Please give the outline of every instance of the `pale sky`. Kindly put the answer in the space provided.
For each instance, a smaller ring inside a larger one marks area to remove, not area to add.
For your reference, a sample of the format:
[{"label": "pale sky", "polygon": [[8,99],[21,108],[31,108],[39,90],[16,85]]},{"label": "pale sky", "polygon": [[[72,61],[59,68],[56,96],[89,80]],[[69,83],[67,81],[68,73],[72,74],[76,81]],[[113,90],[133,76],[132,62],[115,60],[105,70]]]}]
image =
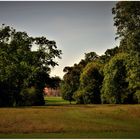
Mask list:
[{"label": "pale sky", "polygon": [[29,35],[34,36],[46,36],[50,40],[55,40],[57,44],[58,49],[62,49],[62,59],[58,60],[59,66],[55,67],[52,71],[51,75],[54,76],[54,75],[59,76],[62,78],[64,74],[62,69],[66,66],[71,66],[75,63],[79,63],[80,60],[84,58],[84,53],[88,53],[93,51],[100,55],[104,53],[106,49],[115,47],[118,43],[115,40],[115,35],[116,29],[113,25],[113,18],[111,10],[114,5],[115,5],[116,1],[76,1],[41,1],[30,1],[32,2],[26,1],[22,2],[18,1],[13,2],[11,1],[0,1],[0,24],[4,24],[9,25],[13,27],[19,31],[26,31]]}]

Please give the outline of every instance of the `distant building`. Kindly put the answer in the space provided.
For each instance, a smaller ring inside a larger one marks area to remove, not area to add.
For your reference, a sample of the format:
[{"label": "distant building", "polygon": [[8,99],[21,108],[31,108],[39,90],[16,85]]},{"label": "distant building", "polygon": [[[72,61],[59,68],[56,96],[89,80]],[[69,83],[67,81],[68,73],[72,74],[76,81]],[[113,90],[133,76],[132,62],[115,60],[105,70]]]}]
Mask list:
[{"label": "distant building", "polygon": [[58,88],[54,89],[49,87],[45,87],[44,90],[44,95],[47,96],[61,96],[60,91],[60,89]]}]

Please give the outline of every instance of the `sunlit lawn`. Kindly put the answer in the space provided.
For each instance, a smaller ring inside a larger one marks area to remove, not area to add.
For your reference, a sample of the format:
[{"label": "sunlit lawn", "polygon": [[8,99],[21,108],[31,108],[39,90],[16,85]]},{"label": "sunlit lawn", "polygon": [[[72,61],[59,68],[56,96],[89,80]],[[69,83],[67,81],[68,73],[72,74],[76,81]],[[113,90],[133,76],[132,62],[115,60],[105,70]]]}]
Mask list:
[{"label": "sunlit lawn", "polygon": [[[70,102],[63,99],[61,98],[63,97],[50,97],[52,96],[48,97],[46,95],[45,100],[46,105],[66,105],[70,104]],[[73,102],[72,100],[72,104],[75,104],[74,100]]]},{"label": "sunlit lawn", "polygon": [[[41,107],[36,107],[14,108],[0,108],[0,138],[140,138],[140,105],[77,105],[75,104],[71,105],[62,103],[64,105],[52,105]],[[52,97],[52,101],[47,102],[52,104],[54,99]],[[51,98],[47,99],[51,101]],[[59,100],[57,103],[58,104]]]}]

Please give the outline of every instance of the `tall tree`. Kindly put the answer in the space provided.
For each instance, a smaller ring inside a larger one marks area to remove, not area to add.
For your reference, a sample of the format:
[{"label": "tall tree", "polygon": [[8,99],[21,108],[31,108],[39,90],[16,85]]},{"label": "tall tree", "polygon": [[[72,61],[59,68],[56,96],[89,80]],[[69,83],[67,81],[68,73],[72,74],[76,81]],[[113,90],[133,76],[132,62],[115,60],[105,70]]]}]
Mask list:
[{"label": "tall tree", "polygon": [[[26,32],[18,32],[14,29],[11,27],[3,25],[0,30],[0,83],[2,84],[1,89],[4,92],[0,94],[5,94],[5,93],[12,98],[12,102],[8,105],[11,106],[16,106],[21,105],[22,95],[22,91],[27,88],[35,87],[39,92],[39,94],[38,98],[40,98],[40,102],[39,102],[35,105],[43,105],[44,101],[42,92],[50,73],[51,67],[58,65],[55,61],[56,57],[60,58],[61,52],[62,51],[57,49],[55,41],[50,41],[44,37],[29,37]],[[34,46],[36,46],[38,50],[33,51]],[[7,86],[7,89],[2,87]],[[3,100],[3,102],[9,102],[4,100]]]},{"label": "tall tree", "polygon": [[129,99],[128,97],[129,103],[132,99],[133,97],[133,102],[136,103],[140,103],[140,53],[138,52],[131,52],[128,57],[127,62],[127,80],[129,84],[128,87],[130,95]]},{"label": "tall tree", "polygon": [[65,72],[65,74],[63,78],[63,82],[61,84],[61,90],[62,96],[65,100],[69,100],[70,102],[75,99],[73,97],[74,94],[78,89],[80,85],[80,76],[84,67],[90,62],[95,60],[99,57],[98,56],[95,52],[91,52],[89,53],[85,53],[85,58],[81,60],[78,64],[74,64],[74,66],[70,67],[65,67],[63,71]]},{"label": "tall tree", "polygon": [[74,95],[75,99],[77,102],[78,103],[90,104],[93,103],[98,104],[96,103],[101,103],[100,95],[100,91],[103,78],[101,70],[102,66],[102,65],[98,63],[93,61],[93,62],[88,63],[84,69],[83,70],[83,71],[80,76],[80,84],[79,88]]},{"label": "tall tree", "polygon": [[63,78],[63,80],[61,84],[61,90],[62,98],[71,102],[72,101],[74,100],[73,96],[74,92],[78,89],[79,85],[79,79],[82,67],[80,67],[80,66],[76,64],[72,67],[66,67],[64,68],[64,72],[66,72],[66,73]]},{"label": "tall tree", "polygon": [[128,96],[128,83],[126,79],[127,78],[126,61],[128,57],[127,54],[121,53],[122,54],[118,54],[112,58],[109,62],[109,63],[106,64],[104,68],[104,78],[101,92],[102,92],[101,98],[102,96],[102,102],[105,103],[116,103],[116,104],[120,103],[124,103]]},{"label": "tall tree", "polygon": [[140,2],[138,1],[119,1],[121,2],[117,2],[115,6],[112,10],[112,12],[115,16],[114,17],[114,24],[117,28],[117,33],[118,37],[125,37],[136,32],[136,31],[140,29]]},{"label": "tall tree", "polygon": [[127,67],[126,65],[127,75],[128,87],[129,91],[128,91],[130,96],[128,100],[130,100],[127,102],[131,102],[132,99],[135,95],[135,97],[137,101],[133,101],[135,102],[140,101],[140,91],[140,72],[139,74],[140,68],[140,2],[138,1],[123,1],[121,2],[117,2],[116,6],[112,9],[112,13],[114,14],[114,24],[117,28],[117,34],[120,39],[120,45],[119,49],[120,49],[125,53],[127,52],[129,57],[127,59]]},{"label": "tall tree", "polygon": [[112,9],[112,13],[114,14],[114,24],[117,28],[117,38],[119,37],[121,40],[120,45],[121,43],[121,48],[125,51],[130,51],[134,50],[135,51],[139,51],[140,53],[140,46],[139,42],[140,38],[140,2],[138,1],[119,1],[121,2],[117,2],[116,6]]}]

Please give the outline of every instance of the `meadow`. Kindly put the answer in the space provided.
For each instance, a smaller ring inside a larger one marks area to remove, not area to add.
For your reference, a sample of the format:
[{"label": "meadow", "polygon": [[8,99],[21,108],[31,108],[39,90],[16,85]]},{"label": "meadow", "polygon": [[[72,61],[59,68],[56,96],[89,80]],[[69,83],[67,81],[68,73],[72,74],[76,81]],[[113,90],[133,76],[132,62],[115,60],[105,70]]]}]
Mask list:
[{"label": "meadow", "polygon": [[77,105],[74,103],[71,105],[69,105],[69,102],[62,100],[60,97],[54,98],[51,97],[46,99],[47,106],[36,107],[4,108],[0,108],[0,138],[140,138],[140,105]]}]

